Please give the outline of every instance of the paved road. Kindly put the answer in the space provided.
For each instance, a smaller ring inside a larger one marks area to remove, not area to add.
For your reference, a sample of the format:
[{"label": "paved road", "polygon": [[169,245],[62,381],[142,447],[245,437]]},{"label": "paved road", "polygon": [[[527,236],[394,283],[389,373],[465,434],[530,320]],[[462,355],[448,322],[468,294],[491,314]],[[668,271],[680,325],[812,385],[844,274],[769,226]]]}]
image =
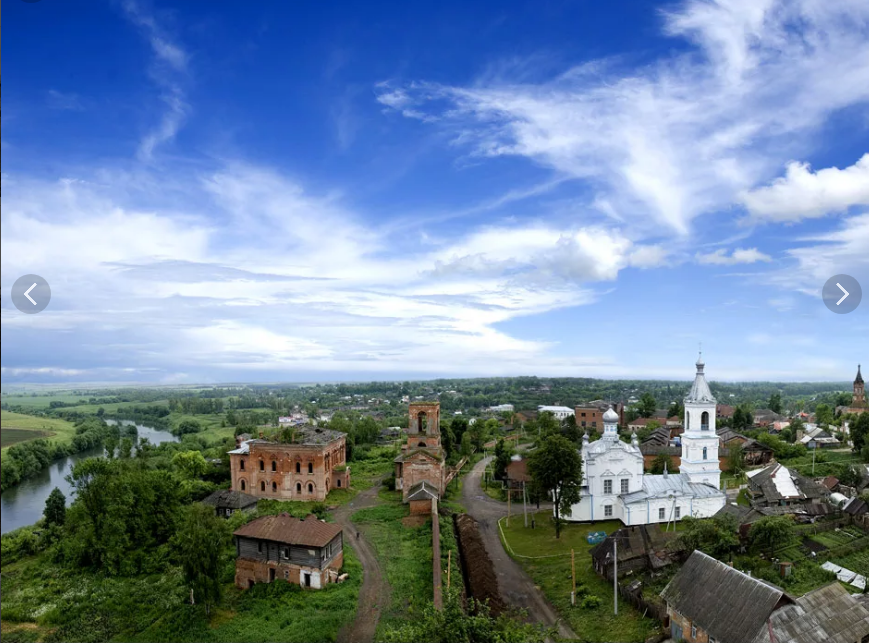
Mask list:
[{"label": "paved road", "polygon": [[376,505],[380,482],[373,487],[357,495],[353,502],[339,508],[332,513],[335,521],[343,527],[345,540],[350,542],[363,567],[363,582],[359,595],[357,612],[355,620],[339,632],[338,643],[373,643],[382,610],[389,605],[391,590],[382,572],[373,547],[364,536],[357,537],[361,530],[349,520],[352,514],[359,510]]},{"label": "paved road", "polygon": [[480,535],[497,572],[500,593],[506,604],[517,609],[526,610],[530,619],[534,622],[557,627],[559,636],[564,639],[576,639],[576,635],[568,625],[560,620],[556,612],[520,565],[510,558],[504,549],[499,534],[497,520],[506,515],[506,503],[502,503],[489,498],[482,489],[482,473],[492,458],[487,458],[477,464],[464,480],[462,501],[468,512],[479,524]]}]

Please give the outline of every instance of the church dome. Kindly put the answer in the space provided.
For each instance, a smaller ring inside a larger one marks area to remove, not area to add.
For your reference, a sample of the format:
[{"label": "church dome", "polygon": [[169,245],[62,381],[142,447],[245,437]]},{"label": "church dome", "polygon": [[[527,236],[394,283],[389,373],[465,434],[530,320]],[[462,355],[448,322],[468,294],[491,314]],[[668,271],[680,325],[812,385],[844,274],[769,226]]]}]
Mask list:
[{"label": "church dome", "polygon": [[603,414],[603,422],[616,423],[619,421],[619,417],[617,413],[611,407]]}]

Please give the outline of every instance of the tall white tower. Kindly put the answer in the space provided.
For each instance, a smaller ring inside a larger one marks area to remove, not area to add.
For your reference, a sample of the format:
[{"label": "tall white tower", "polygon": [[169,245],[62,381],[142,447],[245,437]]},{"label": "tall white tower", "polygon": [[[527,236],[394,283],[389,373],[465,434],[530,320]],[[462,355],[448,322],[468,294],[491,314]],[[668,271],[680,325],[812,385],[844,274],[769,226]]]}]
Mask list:
[{"label": "tall white tower", "polygon": [[682,449],[680,472],[688,476],[691,483],[705,483],[720,489],[720,468],[718,455],[719,441],[715,428],[716,412],[716,401],[711,392],[704,374],[704,364],[701,353],[696,364],[697,369],[694,382],[689,393],[684,399],[685,416],[684,421],[684,431],[681,437]]}]

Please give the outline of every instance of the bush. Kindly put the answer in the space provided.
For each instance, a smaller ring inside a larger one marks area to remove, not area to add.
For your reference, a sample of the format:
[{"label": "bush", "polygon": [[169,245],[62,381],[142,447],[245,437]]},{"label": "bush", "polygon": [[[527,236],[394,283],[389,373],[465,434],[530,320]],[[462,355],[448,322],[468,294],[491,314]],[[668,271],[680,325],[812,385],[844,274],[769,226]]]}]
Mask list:
[{"label": "bush", "polygon": [[581,604],[582,609],[594,609],[600,607],[602,604],[602,600],[598,597],[593,595],[589,595],[582,599]]},{"label": "bush", "polygon": [[389,491],[396,491],[396,480],[394,476],[390,476],[392,477],[385,478],[383,482],[383,486]]}]

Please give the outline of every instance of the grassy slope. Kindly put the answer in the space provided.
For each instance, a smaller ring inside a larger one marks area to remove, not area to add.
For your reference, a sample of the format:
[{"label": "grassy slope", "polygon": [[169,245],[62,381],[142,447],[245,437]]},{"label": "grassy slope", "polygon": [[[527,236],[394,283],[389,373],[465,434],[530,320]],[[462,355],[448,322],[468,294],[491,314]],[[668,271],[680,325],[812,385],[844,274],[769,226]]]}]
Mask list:
[{"label": "grassy slope", "polygon": [[[589,552],[592,547],[585,538],[593,530],[609,533],[621,527],[619,522],[596,523],[592,525],[566,525],[559,540],[555,538],[555,533],[547,512],[537,514],[536,529],[526,529],[522,519],[511,520],[509,528],[501,521],[505,536],[518,561],[543,591],[548,599],[582,639],[591,642],[622,641],[643,641],[656,631],[657,623],[644,617],[629,605],[621,601],[617,618],[613,613],[612,586],[593,571]],[[575,550],[577,587],[584,586],[590,594],[598,597],[603,601],[600,607],[588,609],[570,606],[571,578],[571,549]],[[554,558],[527,559],[519,556],[544,556],[558,555]]]},{"label": "grassy slope", "polygon": [[[34,432],[34,439],[42,436],[41,432],[47,432],[51,434],[48,439],[52,442],[58,442],[69,443],[75,435],[75,430],[73,424],[64,420],[18,414],[3,410],[0,414],[0,426],[4,429],[14,429]],[[1,450],[4,456],[8,447]]]},{"label": "grassy slope", "polygon": [[355,616],[362,575],[361,566],[351,549],[346,547],[344,571],[350,574],[348,582],[318,591],[304,591],[281,583],[257,586],[253,591],[239,591],[232,585],[233,563],[227,563],[223,601],[208,620],[200,608],[187,605],[188,594],[178,571],[173,569],[162,575],[106,579],[87,572],[73,572],[50,563],[47,556],[32,557],[3,567],[4,592],[2,609],[3,640],[126,641],[291,643],[313,641],[334,641],[339,630]]}]

